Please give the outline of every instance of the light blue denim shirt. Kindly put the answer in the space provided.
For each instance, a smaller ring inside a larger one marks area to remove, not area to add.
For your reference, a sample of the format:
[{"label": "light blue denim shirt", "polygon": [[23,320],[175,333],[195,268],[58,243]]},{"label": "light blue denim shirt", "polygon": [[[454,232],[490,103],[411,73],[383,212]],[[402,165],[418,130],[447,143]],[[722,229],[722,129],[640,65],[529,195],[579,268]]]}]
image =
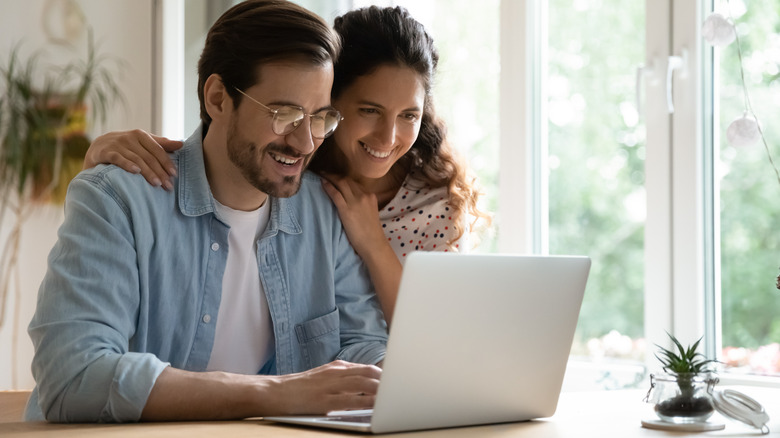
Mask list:
[{"label": "light blue denim shirt", "polygon": [[[114,422],[137,421],[158,375],[169,365],[179,369],[205,371],[212,350],[228,248],[228,227],[216,214],[205,171],[200,127],[172,157],[179,172],[172,193],[151,186],[139,175],[129,174],[114,166],[100,166],[80,173],[70,185],[65,206],[65,219],[48,259],[49,267],[39,291],[37,308],[28,330],[36,349],[31,369],[37,384],[27,408],[26,419],[62,422]],[[271,198],[271,220],[257,243],[257,264],[272,316],[276,356],[258,373],[283,374],[303,371],[337,359],[374,365],[383,358],[388,334],[366,267],[350,246],[335,209],[314,174],[305,173],[299,193],[289,198]]]}]

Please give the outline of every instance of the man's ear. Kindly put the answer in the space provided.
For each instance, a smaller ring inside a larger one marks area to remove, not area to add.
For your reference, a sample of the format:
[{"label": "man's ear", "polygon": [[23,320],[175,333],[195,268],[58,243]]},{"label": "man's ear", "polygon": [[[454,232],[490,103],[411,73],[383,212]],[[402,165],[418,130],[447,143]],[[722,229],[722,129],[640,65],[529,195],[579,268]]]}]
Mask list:
[{"label": "man's ear", "polygon": [[232,100],[227,92],[223,82],[218,74],[212,74],[207,79],[204,85],[204,101],[206,110],[212,120],[218,120],[222,118],[232,110]]}]

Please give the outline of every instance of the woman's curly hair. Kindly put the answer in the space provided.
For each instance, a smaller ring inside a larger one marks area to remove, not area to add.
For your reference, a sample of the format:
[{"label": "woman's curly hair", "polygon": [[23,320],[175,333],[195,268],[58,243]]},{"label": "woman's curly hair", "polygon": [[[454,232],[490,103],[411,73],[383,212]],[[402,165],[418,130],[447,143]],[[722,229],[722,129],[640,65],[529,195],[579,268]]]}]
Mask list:
[{"label": "woman's curly hair", "polygon": [[[444,121],[436,115],[431,91],[439,56],[432,39],[421,24],[412,17],[405,8],[372,6],[348,12],[335,20],[334,29],[341,39],[342,49],[334,66],[335,73],[332,94],[334,100],[360,77],[371,73],[379,67],[387,65],[411,68],[420,75],[425,91],[425,102],[418,136],[411,148],[393,167],[402,167],[404,176],[412,172],[417,179],[433,188],[448,187],[450,206],[455,210],[454,221],[459,224],[463,214],[471,215],[470,229],[480,219],[489,219],[488,215],[478,210],[477,203],[480,194],[464,160],[447,141],[447,131]],[[326,139],[312,160],[309,168],[317,172],[344,172],[344,164],[336,162],[339,158],[333,137]],[[458,228],[458,234],[453,241],[461,237],[466,230]]]}]

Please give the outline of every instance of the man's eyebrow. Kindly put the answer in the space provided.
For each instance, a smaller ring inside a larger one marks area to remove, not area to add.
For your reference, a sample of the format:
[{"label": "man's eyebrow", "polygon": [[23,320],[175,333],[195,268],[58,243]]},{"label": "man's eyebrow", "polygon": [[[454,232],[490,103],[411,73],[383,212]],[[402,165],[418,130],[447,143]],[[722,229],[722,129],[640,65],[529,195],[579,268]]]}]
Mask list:
[{"label": "man's eyebrow", "polygon": [[[368,100],[359,100],[358,103],[360,105],[367,105],[376,107],[381,109],[385,109],[386,108],[382,105],[378,103]],[[409,111],[418,112],[422,111],[419,107],[415,106],[414,107],[410,107],[403,110],[404,111]]]}]

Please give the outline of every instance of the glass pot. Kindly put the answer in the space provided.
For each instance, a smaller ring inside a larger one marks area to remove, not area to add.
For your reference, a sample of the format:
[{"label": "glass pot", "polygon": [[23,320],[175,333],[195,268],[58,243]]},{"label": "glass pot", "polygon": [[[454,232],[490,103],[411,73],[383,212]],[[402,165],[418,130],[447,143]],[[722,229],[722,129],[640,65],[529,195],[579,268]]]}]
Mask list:
[{"label": "glass pot", "polygon": [[660,375],[650,375],[650,388],[644,401],[655,405],[654,409],[659,418],[664,421],[678,424],[687,423],[705,422],[713,413],[715,408],[711,396],[711,387],[719,380],[710,374],[681,373],[677,375],[664,374]]}]

